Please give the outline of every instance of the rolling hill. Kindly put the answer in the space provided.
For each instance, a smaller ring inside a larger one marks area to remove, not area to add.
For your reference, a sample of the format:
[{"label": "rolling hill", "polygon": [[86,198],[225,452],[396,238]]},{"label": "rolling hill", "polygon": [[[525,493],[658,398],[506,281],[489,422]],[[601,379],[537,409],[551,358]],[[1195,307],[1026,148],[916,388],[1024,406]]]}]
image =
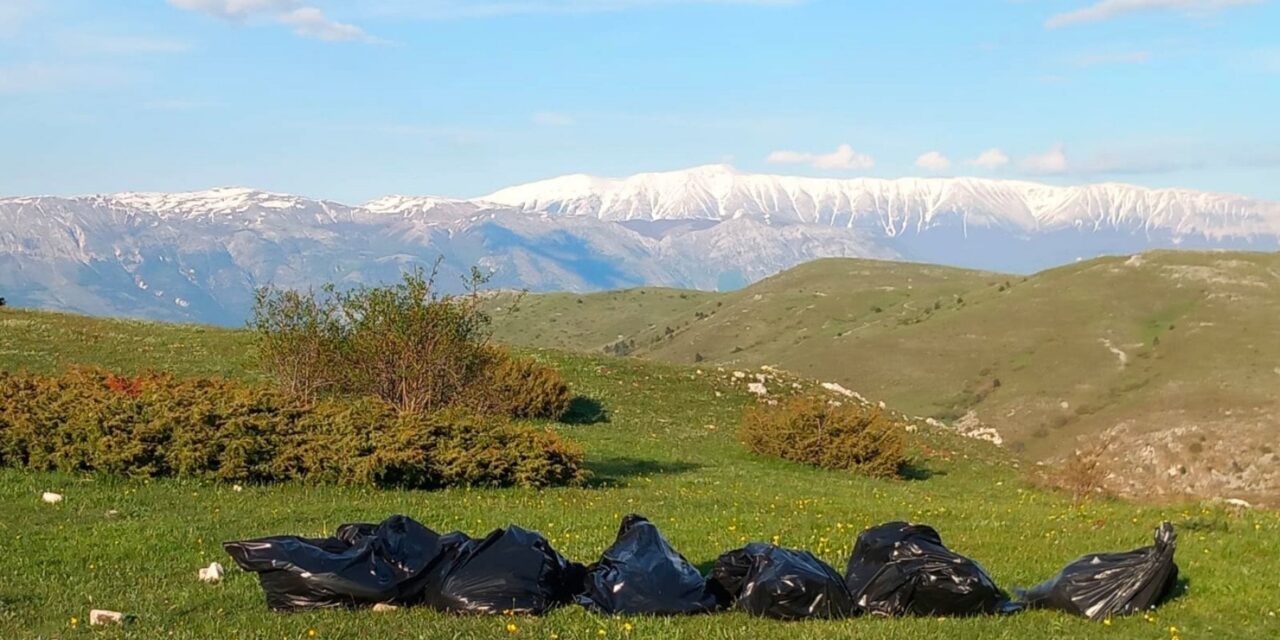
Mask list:
[{"label": "rolling hill", "polygon": [[1160,252],[1090,260],[1025,277],[936,266],[844,259],[814,261],[732,293],[698,294],[646,289],[578,296],[527,296],[513,313],[498,314],[498,337],[511,343],[621,353],[665,361],[738,369],[772,365],[841,385],[917,415],[996,428],[1006,445],[1031,460],[1056,463],[1075,449],[1103,446],[1111,490],[1132,496],[1221,496],[1276,503],[1280,496],[1280,462],[1273,444],[1280,431],[1280,325],[1280,254]]}]

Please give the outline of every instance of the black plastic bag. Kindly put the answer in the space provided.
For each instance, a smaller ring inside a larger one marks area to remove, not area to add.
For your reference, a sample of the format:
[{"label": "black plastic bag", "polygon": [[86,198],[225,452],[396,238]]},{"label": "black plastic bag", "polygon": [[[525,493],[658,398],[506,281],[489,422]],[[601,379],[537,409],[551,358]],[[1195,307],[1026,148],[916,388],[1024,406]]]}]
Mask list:
[{"label": "black plastic bag", "polygon": [[1124,615],[1155,607],[1171,595],[1178,580],[1178,568],[1174,561],[1176,546],[1176,533],[1171,523],[1165,522],[1156,530],[1154,545],[1127,552],[1095,554],[1084,556],[1067,565],[1061,572],[1049,580],[1019,594],[1027,607],[1055,609],[1097,620],[1116,615]]},{"label": "black plastic bag", "polygon": [[834,569],[807,551],[788,549],[765,543],[752,543],[743,548],[725,553],[717,559],[709,579],[738,608],[753,615],[788,620],[811,618],[841,618],[856,615],[858,611],[844,582]]},{"label": "black plastic bag", "polygon": [[716,609],[719,603],[702,574],[670,545],[655,525],[642,516],[631,514],[623,518],[615,542],[602,555],[601,559],[588,567],[583,592],[577,596],[578,603],[590,609],[608,614],[672,615],[706,613]]},{"label": "black plastic bag", "polygon": [[914,525],[903,522],[892,522],[868,529],[859,535],[846,570],[846,583],[858,607],[870,613],[888,616],[915,615],[940,616],[959,616],[1013,612],[1018,609],[977,562],[953,552],[944,545],[937,531],[927,525]]},{"label": "black plastic bag", "polygon": [[443,557],[436,567],[425,594],[425,603],[441,611],[461,613],[498,614],[505,613],[540,615],[556,607],[571,602],[580,589],[586,571],[582,565],[570,562],[553,549],[543,536],[516,526],[497,529],[481,540],[471,539],[459,534],[445,542]]},{"label": "black plastic bag", "polygon": [[378,603],[410,604],[420,598],[431,570],[442,556],[442,537],[407,516],[393,516],[378,525],[366,524],[342,525],[331,539],[311,539],[293,536],[282,536],[224,543],[223,547],[241,568],[258,574],[269,608],[276,611],[337,607],[371,606]]}]

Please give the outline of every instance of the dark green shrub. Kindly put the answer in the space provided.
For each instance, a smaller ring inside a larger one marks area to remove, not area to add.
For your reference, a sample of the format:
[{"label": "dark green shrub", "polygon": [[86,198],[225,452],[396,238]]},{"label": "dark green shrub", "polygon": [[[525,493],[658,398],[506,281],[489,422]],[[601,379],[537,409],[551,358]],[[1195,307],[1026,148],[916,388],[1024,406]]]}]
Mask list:
[{"label": "dark green shrub", "polygon": [[299,480],[364,484],[383,487],[430,488],[462,484],[539,487],[577,482],[584,477],[581,451],[549,430],[513,423],[502,417],[468,415],[457,411],[429,414],[403,413],[377,398],[326,398],[308,405],[270,388],[216,379],[179,380],[159,374],[123,379],[96,369],[76,369],[58,377],[0,374],[0,464],[37,470],[99,472],[148,477],[179,476],[235,481]]},{"label": "dark green shrub", "polygon": [[744,416],[738,436],[746,446],[755,452],[830,469],[849,470],[875,477],[889,477],[898,474],[906,462],[904,427],[877,408],[851,403],[836,404],[823,397],[800,395],[778,401],[775,405],[758,405],[749,409]]},{"label": "dark green shrub", "polygon": [[473,401],[468,403],[482,412],[509,416],[524,419],[535,418],[558,419],[568,411],[573,397],[570,389],[558,372],[529,358],[517,357],[504,353],[497,353],[494,357],[494,364],[484,379],[472,388]]}]

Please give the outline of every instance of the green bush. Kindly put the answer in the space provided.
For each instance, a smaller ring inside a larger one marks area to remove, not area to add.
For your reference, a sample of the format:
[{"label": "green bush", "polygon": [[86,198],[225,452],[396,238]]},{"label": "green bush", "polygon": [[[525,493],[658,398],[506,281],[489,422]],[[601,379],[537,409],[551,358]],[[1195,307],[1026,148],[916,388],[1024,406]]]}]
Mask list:
[{"label": "green bush", "polygon": [[904,426],[875,408],[848,402],[837,404],[823,397],[801,395],[778,401],[772,405],[762,404],[750,408],[744,416],[738,436],[746,446],[755,452],[830,469],[849,470],[875,477],[890,477],[898,474],[907,462],[905,450]]},{"label": "green bush", "polygon": [[486,378],[498,352],[488,347],[490,318],[482,309],[478,288],[486,279],[474,271],[466,295],[438,294],[434,271],[429,275],[419,270],[404,274],[402,282],[393,285],[340,290],[330,284],[316,293],[266,288],[258,291],[251,327],[255,333],[260,362],[283,389],[306,400],[325,395],[368,395],[377,397],[404,412],[430,412],[457,405],[472,387]]},{"label": "green bush", "polygon": [[558,372],[529,358],[516,357],[502,352],[495,352],[493,359],[494,364],[483,380],[473,386],[471,393],[473,400],[467,404],[482,412],[509,416],[514,418],[527,419],[533,418],[560,419],[568,410],[573,398],[570,389]]},{"label": "green bush", "polygon": [[581,451],[549,430],[513,423],[502,417],[470,415],[456,410],[432,414],[404,413],[377,398],[327,398],[308,405],[270,388],[217,379],[180,380],[156,373],[126,379],[95,369],[75,369],[57,377],[0,373],[0,464],[43,471],[100,472],[143,477],[177,476],[253,482],[292,480],[365,484],[382,487],[431,488],[463,484],[538,487],[575,483],[584,477]]}]

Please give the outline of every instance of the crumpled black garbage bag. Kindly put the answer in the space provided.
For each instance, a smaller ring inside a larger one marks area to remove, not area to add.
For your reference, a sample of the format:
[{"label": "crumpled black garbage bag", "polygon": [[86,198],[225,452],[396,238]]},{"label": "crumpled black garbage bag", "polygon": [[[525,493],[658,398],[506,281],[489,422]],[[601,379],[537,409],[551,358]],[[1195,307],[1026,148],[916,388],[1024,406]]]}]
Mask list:
[{"label": "crumpled black garbage bag", "polygon": [[743,548],[725,553],[717,559],[709,579],[736,607],[753,615],[788,620],[811,618],[841,618],[856,615],[858,611],[844,582],[834,569],[807,551],[788,549],[765,543],[752,543]]},{"label": "crumpled black garbage bag", "polygon": [[1123,615],[1155,607],[1171,595],[1178,580],[1178,568],[1174,561],[1176,546],[1176,533],[1170,522],[1165,522],[1156,530],[1154,545],[1127,552],[1085,555],[1069,564],[1053,578],[1019,594],[1027,607],[1055,609],[1098,620],[1115,615]]},{"label": "crumpled black garbage bag", "polygon": [[718,607],[718,599],[699,570],[673,549],[654,524],[642,516],[631,513],[623,518],[614,544],[605,551],[599,561],[587,567],[583,593],[577,596],[578,603],[590,609],[609,614],[679,615],[710,612]]},{"label": "crumpled black garbage bag", "polygon": [[1014,612],[1018,609],[977,562],[953,552],[944,545],[937,531],[926,525],[915,525],[903,522],[892,522],[868,529],[859,535],[846,570],[845,580],[857,606],[870,613],[888,616],[916,615],[939,616],[958,616]]},{"label": "crumpled black garbage bag", "polygon": [[294,536],[282,536],[224,543],[223,547],[241,568],[258,574],[269,608],[280,611],[321,608],[370,606],[377,603],[409,604],[419,599],[431,569],[442,555],[442,537],[409,517],[396,515],[378,524],[354,524],[341,526],[332,538],[311,539]]},{"label": "crumpled black garbage bag", "polygon": [[499,614],[504,613],[540,615],[556,607],[571,602],[581,588],[586,569],[582,565],[570,562],[558,553],[542,535],[514,526],[495,530],[483,539],[471,539],[461,534],[451,534],[442,546],[445,550],[425,592],[425,604],[442,611],[460,613]]}]

